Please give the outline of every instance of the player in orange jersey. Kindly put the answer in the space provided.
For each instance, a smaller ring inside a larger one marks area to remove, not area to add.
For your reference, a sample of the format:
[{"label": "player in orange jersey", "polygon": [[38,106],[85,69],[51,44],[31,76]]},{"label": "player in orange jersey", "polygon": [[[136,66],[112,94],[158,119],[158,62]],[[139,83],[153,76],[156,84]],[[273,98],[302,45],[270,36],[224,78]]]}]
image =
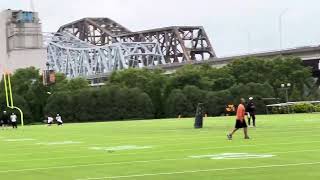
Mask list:
[{"label": "player in orange jersey", "polygon": [[236,118],[236,122],[235,127],[232,132],[227,135],[227,138],[230,140],[232,140],[232,137],[235,132],[240,129],[243,128],[244,130],[245,139],[249,139],[247,128],[247,125],[245,119],[245,100],[242,98],[241,97],[240,103],[237,109]]}]

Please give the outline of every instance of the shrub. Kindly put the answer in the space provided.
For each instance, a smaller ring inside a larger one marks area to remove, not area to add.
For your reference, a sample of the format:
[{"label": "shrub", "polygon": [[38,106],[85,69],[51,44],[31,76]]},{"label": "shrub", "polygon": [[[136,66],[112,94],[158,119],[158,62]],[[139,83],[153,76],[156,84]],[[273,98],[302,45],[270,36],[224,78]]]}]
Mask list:
[{"label": "shrub", "polygon": [[93,121],[110,120],[133,119],[149,119],[154,117],[153,106],[152,102],[150,98],[147,94],[136,88],[122,88],[114,86],[110,86],[99,89],[84,89],[80,91],[71,93],[72,92],[64,92],[53,94],[48,100],[45,110],[46,114],[54,116],[57,113],[61,114],[63,118],[66,122],[82,122]]},{"label": "shrub", "polygon": [[316,112],[320,112],[320,104],[316,104],[318,105],[314,105],[314,111]]},{"label": "shrub", "polygon": [[304,113],[313,112],[314,110],[314,106],[312,104],[308,103],[300,103],[302,104],[297,104],[293,105],[293,111],[296,113]]},{"label": "shrub", "polygon": [[287,106],[282,106],[280,107],[272,107],[272,111],[271,109],[272,114],[288,114],[289,112],[293,112],[292,111],[291,107],[289,110]]}]

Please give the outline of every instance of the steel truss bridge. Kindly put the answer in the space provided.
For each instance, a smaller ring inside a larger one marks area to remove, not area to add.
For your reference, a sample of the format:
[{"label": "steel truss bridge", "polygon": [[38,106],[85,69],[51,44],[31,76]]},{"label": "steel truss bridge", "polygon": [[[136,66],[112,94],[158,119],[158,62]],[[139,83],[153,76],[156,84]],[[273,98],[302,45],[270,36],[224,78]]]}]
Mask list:
[{"label": "steel truss bridge", "polygon": [[86,18],[61,26],[57,33],[53,34],[48,44],[48,61],[51,69],[64,73],[70,78],[81,76],[88,77],[97,76],[111,72],[115,70],[124,69],[132,67],[155,67],[159,65],[180,64],[204,61],[216,56],[205,30],[202,26],[177,26],[134,32],[133,32],[109,18]]},{"label": "steel truss bridge", "polygon": [[47,61],[50,69],[63,73],[69,78],[82,77],[87,77],[109,73],[116,70],[139,67],[138,68],[157,66],[161,64],[165,64],[165,61],[159,45],[154,42],[132,42],[114,43],[109,45],[97,46],[81,40],[71,34],[65,32],[60,33],[55,33],[46,35],[46,39],[48,39],[47,49],[48,59]]},{"label": "steel truss bridge", "polygon": [[192,64],[196,65],[206,63],[215,67],[221,67],[231,62],[235,59],[249,56],[264,57],[272,57],[280,55],[287,56],[296,56],[301,58],[306,66],[311,66],[315,77],[319,77],[320,71],[320,63],[319,58],[320,46],[312,46],[258,53],[236,56],[217,58],[207,35],[203,27],[199,26],[177,26],[134,32],[133,32],[109,18],[84,18],[60,27],[57,33],[53,33],[49,35],[45,35],[48,52],[48,61],[50,68],[57,72],[61,72],[72,78],[82,76],[93,81],[100,80],[108,77],[112,71],[122,69],[133,67],[146,67],[151,69],[159,67],[164,69],[169,73],[186,64]]}]

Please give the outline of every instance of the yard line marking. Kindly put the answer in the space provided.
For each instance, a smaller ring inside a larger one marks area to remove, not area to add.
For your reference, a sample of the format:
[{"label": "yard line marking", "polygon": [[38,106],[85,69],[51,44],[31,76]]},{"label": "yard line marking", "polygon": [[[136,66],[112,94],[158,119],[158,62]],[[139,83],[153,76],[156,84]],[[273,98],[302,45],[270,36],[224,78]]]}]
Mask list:
[{"label": "yard line marking", "polygon": [[0,171],[0,173],[17,172],[34,171],[40,170],[57,169],[72,168],[83,167],[96,166],[111,165],[124,164],[141,163],[145,163],[163,161],[169,161],[182,160],[186,160],[191,158],[178,158],[180,159],[174,158],[176,159],[163,159],[149,160],[139,161],[115,162],[98,163],[92,164],[86,164],[74,165],[62,166],[44,167],[37,168],[21,169],[3,170]]},{"label": "yard line marking", "polygon": [[[65,157],[49,158],[45,158],[27,159],[23,160],[5,161],[0,161],[0,163],[15,162],[21,162],[40,161],[57,160],[62,159],[60,160],[69,159],[75,159],[88,158],[99,157],[108,155],[109,156],[118,156],[127,155],[125,154],[102,154],[100,155],[87,155],[81,156],[69,157]],[[259,153],[265,153],[282,154],[290,153],[305,152],[315,152],[320,151],[320,149],[311,149],[309,150],[305,150],[287,151],[269,152],[256,152]],[[132,153],[129,155],[134,154],[139,154],[137,153]]]},{"label": "yard line marking", "polygon": [[[261,126],[263,127],[259,127],[255,130],[262,130],[261,134],[262,133],[265,132],[269,132],[282,133],[291,132],[290,130],[295,130],[304,129],[306,128],[299,128],[302,126],[288,126],[291,127],[296,127],[294,128],[288,128],[288,127],[279,128],[279,131],[270,130],[266,127],[268,126]],[[209,129],[203,129],[199,131],[197,131],[199,133],[204,132],[212,132],[211,129],[217,129],[216,127],[214,128],[209,127]],[[154,137],[153,137],[152,137],[139,136],[134,138],[138,139],[154,139]],[[184,136],[193,137],[196,135],[200,135],[202,136],[204,134],[183,134]],[[115,141],[124,140],[128,140],[123,138],[119,138],[117,139],[111,139]],[[86,136],[91,137],[89,139],[92,137],[97,136],[102,137],[100,136],[102,135],[94,135],[96,134],[90,135],[89,134]],[[311,132],[309,131],[295,131],[296,133],[299,132],[303,132],[301,133],[307,132]],[[176,135],[174,136],[169,136],[172,137],[179,137],[182,135]],[[314,129],[320,129],[320,126],[319,128],[315,127],[311,128]],[[284,129],[283,128],[287,129],[290,131],[284,131]],[[181,129],[177,128],[177,130],[183,130],[185,129]],[[159,136],[162,137],[167,137],[167,135],[163,136]],[[102,136],[103,137],[110,137],[108,136]],[[229,127],[227,124],[226,127]],[[191,127],[190,130],[193,130]],[[145,132],[147,131],[143,131],[141,132]],[[196,132],[196,131],[192,131],[192,132]],[[152,132],[154,131],[149,131]],[[320,123],[320,120],[319,121]]]},{"label": "yard line marking", "polygon": [[[268,133],[272,132],[277,133],[282,133],[293,132],[290,130],[297,130],[302,129],[302,130],[306,128],[289,128],[283,127],[282,129],[280,127],[278,131],[276,131],[267,129],[267,127],[262,127],[264,128],[258,128],[255,130],[261,130],[260,133],[265,134],[263,133]],[[153,137],[137,136],[132,140],[139,139],[149,139],[154,140],[155,138]],[[191,138],[198,135],[201,136],[203,136],[203,134],[196,134],[192,133],[194,134],[184,134],[182,135],[188,138]],[[216,129],[218,128],[213,128],[208,130],[203,130],[197,131],[198,133],[205,132],[213,132],[213,130],[211,129]],[[97,137],[111,137],[109,136],[103,136],[92,134],[94,135],[88,135],[89,138],[87,139],[91,139],[91,138],[96,136]],[[118,141],[127,140],[129,139],[119,138],[117,139],[112,139],[112,141]],[[297,133],[301,132],[302,133],[309,133],[313,131],[307,131],[303,130],[305,131],[294,131]],[[175,135],[173,136],[169,136],[172,137],[181,137],[181,135]],[[168,137],[168,135],[163,135],[165,136],[157,136],[163,138],[165,137]],[[191,132],[197,132],[192,130],[192,128],[188,129],[193,131]],[[314,127],[316,128],[311,128],[314,129],[320,129],[320,128]],[[230,126],[226,126],[227,129]],[[289,131],[285,131],[285,129],[286,129]],[[141,132],[140,130],[139,132]],[[142,132],[144,132],[143,130]],[[152,132],[151,130],[150,132]]]},{"label": "yard line marking", "polygon": [[[277,131],[271,130],[271,131],[267,129],[258,128],[253,131],[260,130],[262,130],[259,132],[261,136],[262,135],[263,135],[265,131],[267,133],[272,132],[279,134],[278,133],[284,134],[283,133],[291,132],[292,131],[287,131],[281,130]],[[134,139],[132,140],[141,139],[149,140],[153,140],[156,138],[152,137],[139,136],[139,137],[132,138]],[[191,138],[198,135],[201,136],[203,136],[203,134],[193,134],[187,135],[183,134],[184,138],[181,139],[190,138]],[[108,142],[118,142],[124,140],[129,140],[127,139],[120,138],[116,139],[112,139],[111,141]],[[97,136],[102,137],[99,135],[86,135],[91,137],[89,138],[79,139],[84,141],[89,139],[95,136]],[[311,131],[295,131],[295,133],[309,133],[313,131]],[[198,139],[206,139],[211,138],[213,137],[195,137]],[[176,137],[181,137],[181,135],[176,135],[174,136],[169,136],[173,138]],[[288,129],[304,129],[302,128],[285,128]],[[207,132],[211,132],[213,131],[207,130],[205,131]],[[160,139],[164,137],[165,136],[159,136],[162,137],[157,139]],[[200,131],[197,133],[203,132],[203,131],[204,130]],[[316,127],[312,129],[317,129],[317,127]],[[108,136],[102,136],[105,137],[110,137]],[[190,130],[193,130],[191,127]],[[145,142],[143,141],[138,141],[141,142]],[[221,137],[223,136],[219,136],[217,137]],[[167,134],[166,137],[168,137]],[[132,142],[132,141],[133,140],[129,141]],[[296,126],[299,127],[301,126]],[[218,136],[213,136],[216,137]],[[214,129],[216,129],[215,127]],[[301,137],[303,137],[302,135]],[[18,146],[17,148],[19,148]]]},{"label": "yard line marking", "polygon": [[[32,151],[34,148],[35,147],[22,148],[20,148],[24,146],[18,146],[20,147],[10,148],[6,148],[6,149],[11,151],[12,150],[17,150],[22,151],[31,149]],[[60,147],[68,147],[69,145],[73,146],[77,146],[78,148],[83,147],[87,147],[90,145],[81,145],[74,143],[70,143],[72,144],[62,144],[65,145]],[[303,136],[290,136],[290,138],[294,138],[301,137],[301,138],[306,137],[316,137],[320,136],[319,134],[311,134],[313,135]],[[214,137],[199,137],[198,139],[197,137],[197,142],[205,142],[205,140],[210,139],[214,139],[212,138]],[[178,146],[188,144],[194,144],[194,142],[191,142],[189,143],[176,143],[173,145]],[[108,145],[120,145],[126,143],[126,142],[119,143],[115,144],[110,144],[110,142],[108,142]],[[106,145],[106,143],[102,144],[92,144],[89,146],[97,146]],[[45,149],[50,147],[44,146],[41,147],[37,147],[37,149],[42,148],[40,149]],[[135,141],[135,143],[144,143],[149,141]],[[174,142],[175,142],[180,139],[175,139],[173,140],[168,140]],[[222,136],[218,136],[220,140],[222,137],[226,137],[221,135]],[[169,143],[171,144],[161,144],[164,145],[171,145],[174,143]],[[310,134],[310,131],[303,131],[305,132],[309,132]],[[210,141],[212,142],[216,142],[218,141]],[[185,139],[186,138],[181,138],[181,139]],[[217,137],[216,135],[215,137]],[[216,140],[218,139],[216,139],[214,138]],[[132,142],[131,140],[130,142]],[[168,142],[167,140],[166,142]],[[6,155],[8,155],[7,153]],[[189,139],[191,141],[192,139],[191,140]]]},{"label": "yard line marking", "polygon": [[35,143],[38,145],[49,145],[47,146],[56,145],[60,145],[75,144],[80,144],[83,142],[75,141],[60,141],[56,142],[49,142]]},{"label": "yard line marking", "polygon": [[129,145],[123,145],[121,146],[115,146],[111,147],[113,146],[101,147],[89,147],[89,149],[96,150],[111,151],[120,151],[129,150],[133,150],[148,149],[153,148],[153,146],[145,146]]},{"label": "yard line marking", "polygon": [[[71,165],[63,166],[44,167],[35,168],[21,169],[4,170],[0,171],[0,173],[16,172],[35,171],[39,170],[58,169],[70,168],[85,167],[95,166],[114,165],[128,164],[145,163],[155,162],[168,161],[175,161],[186,160],[195,159],[192,157],[188,157],[184,158],[175,158],[161,159],[145,160],[131,161],[113,162],[98,163],[90,164]],[[302,152],[309,152],[313,150],[301,150],[302,151],[290,151],[278,152],[279,153],[283,153]],[[266,153],[273,154],[277,154],[277,152],[266,152]],[[314,150],[315,151],[319,151],[320,149],[316,149],[318,150]]]},{"label": "yard line marking", "polygon": [[18,138],[16,139],[5,139],[2,141],[11,142],[15,142],[28,141],[33,141],[36,139],[28,138]]},{"label": "yard line marking", "polygon": [[260,166],[244,167],[223,168],[209,169],[192,170],[188,171],[184,171],[166,172],[158,173],[140,174],[131,175],[119,176],[110,176],[93,178],[75,179],[78,180],[92,180],[111,179],[130,178],[137,177],[154,176],[169,175],[180,174],[193,173],[204,172],[221,171],[232,170],[251,169],[267,168],[280,167],[298,166],[309,165],[313,165],[320,164],[320,162],[305,162],[303,163],[285,164],[280,164],[264,165]]},{"label": "yard line marking", "polygon": [[248,153],[216,153],[214,154],[201,155],[197,155],[189,156],[189,157],[197,159],[213,159],[217,160],[234,159],[250,159],[267,158],[271,158],[275,156],[276,155],[270,154],[266,154]]},{"label": "yard line marking", "polygon": [[[113,156],[118,155],[116,156],[123,155],[133,155],[146,153],[147,154],[154,153],[171,152],[182,151],[199,150],[218,149],[228,148],[239,147],[257,147],[262,146],[279,145],[283,145],[300,144],[304,144],[320,142],[320,141],[305,141],[303,142],[290,142],[292,143],[284,142],[280,143],[262,144],[251,144],[241,145],[229,146],[211,147],[197,148],[179,149],[166,150],[156,151],[152,151],[137,153],[127,153],[117,154],[113,154]],[[81,150],[64,150],[63,151],[59,151],[41,152],[37,153],[40,154],[49,154],[53,152],[57,153],[58,152],[77,152]],[[17,156],[16,152],[11,154],[5,154],[6,157],[11,156]],[[33,153],[21,153],[18,155],[31,155],[35,153]],[[187,144],[189,144],[188,142]]]}]

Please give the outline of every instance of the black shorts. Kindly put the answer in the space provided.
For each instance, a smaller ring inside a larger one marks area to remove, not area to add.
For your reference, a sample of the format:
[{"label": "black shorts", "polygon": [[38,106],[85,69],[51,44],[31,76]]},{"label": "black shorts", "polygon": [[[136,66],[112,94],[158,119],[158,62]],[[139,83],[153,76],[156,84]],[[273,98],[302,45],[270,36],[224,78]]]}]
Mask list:
[{"label": "black shorts", "polygon": [[247,128],[247,125],[245,120],[241,121],[242,120],[236,120],[235,128],[238,129],[243,128]]},{"label": "black shorts", "polygon": [[8,124],[8,120],[3,120],[3,124],[7,125]]}]

